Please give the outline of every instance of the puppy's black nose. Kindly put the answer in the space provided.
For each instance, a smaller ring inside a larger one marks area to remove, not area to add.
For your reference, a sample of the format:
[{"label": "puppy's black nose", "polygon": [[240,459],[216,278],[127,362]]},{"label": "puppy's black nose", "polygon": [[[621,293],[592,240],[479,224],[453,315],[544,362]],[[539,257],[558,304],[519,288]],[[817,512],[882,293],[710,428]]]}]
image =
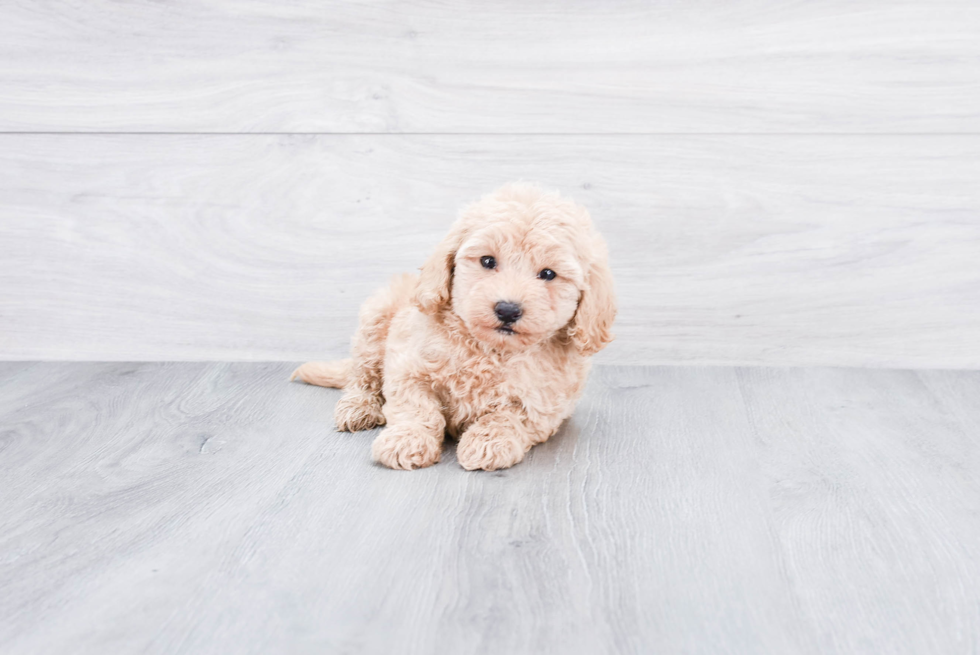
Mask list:
[{"label": "puppy's black nose", "polygon": [[496,316],[502,323],[513,323],[520,319],[522,312],[521,306],[515,303],[501,301],[497,303],[494,308]]}]

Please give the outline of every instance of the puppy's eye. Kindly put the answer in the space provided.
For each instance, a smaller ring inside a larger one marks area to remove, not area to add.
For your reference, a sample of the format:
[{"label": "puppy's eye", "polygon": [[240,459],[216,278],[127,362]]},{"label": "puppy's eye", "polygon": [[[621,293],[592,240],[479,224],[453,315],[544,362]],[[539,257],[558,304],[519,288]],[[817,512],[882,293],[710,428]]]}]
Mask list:
[{"label": "puppy's eye", "polygon": [[496,268],[497,263],[494,257],[490,256],[483,256],[480,260],[482,266],[487,269],[492,269]]},{"label": "puppy's eye", "polygon": [[552,280],[556,277],[556,273],[552,270],[546,268],[539,272],[538,278],[548,281]]}]

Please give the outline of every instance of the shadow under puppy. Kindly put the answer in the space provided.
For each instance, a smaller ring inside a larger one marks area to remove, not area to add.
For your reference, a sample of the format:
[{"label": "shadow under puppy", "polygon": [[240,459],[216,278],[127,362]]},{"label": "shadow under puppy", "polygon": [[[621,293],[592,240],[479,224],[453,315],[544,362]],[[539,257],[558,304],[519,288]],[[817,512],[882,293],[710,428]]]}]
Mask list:
[{"label": "shadow under puppy", "polygon": [[518,464],[533,445],[546,441],[570,415],[585,386],[591,356],[613,339],[610,330],[617,310],[605,243],[595,230],[587,211],[576,203],[528,184],[509,184],[466,208],[422,268],[420,276],[402,275],[363,303],[350,359],[334,362],[309,362],[299,367],[292,376],[311,384],[345,389],[334,410],[337,429],[355,431],[386,425],[372,444],[373,459],[394,469],[412,469],[438,463],[445,434],[458,438],[457,459],[464,468],[494,470]]}]

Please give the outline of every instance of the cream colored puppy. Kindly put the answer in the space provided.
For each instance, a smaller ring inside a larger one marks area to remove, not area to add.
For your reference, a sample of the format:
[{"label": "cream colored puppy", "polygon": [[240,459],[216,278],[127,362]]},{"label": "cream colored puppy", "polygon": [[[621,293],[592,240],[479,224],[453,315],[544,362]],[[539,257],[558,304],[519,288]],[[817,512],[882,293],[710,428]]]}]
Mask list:
[{"label": "cream colored puppy", "polygon": [[373,459],[396,470],[426,467],[439,461],[445,433],[458,438],[457,459],[463,468],[493,470],[517,465],[533,445],[546,441],[572,412],[585,384],[591,356],[609,343],[616,307],[606,248],[584,207],[530,185],[511,183],[466,208],[416,276],[403,274],[364,303],[350,359],[336,362],[309,362],[299,367],[292,376],[308,383],[345,389],[334,413],[337,429],[355,431],[386,425],[372,445]]}]

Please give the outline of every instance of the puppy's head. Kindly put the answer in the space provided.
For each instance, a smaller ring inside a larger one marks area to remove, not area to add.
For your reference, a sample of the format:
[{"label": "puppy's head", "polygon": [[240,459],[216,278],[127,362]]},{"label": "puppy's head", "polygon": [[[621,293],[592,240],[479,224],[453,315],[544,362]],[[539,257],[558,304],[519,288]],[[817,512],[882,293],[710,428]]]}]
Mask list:
[{"label": "puppy's head", "polygon": [[605,244],[593,227],[587,211],[579,205],[530,185],[511,183],[466,208],[432,256],[423,264],[416,302],[421,311],[430,314],[450,310],[459,316],[473,337],[499,350],[520,350],[565,331],[582,354],[594,354],[612,340],[610,329],[617,310]]}]

